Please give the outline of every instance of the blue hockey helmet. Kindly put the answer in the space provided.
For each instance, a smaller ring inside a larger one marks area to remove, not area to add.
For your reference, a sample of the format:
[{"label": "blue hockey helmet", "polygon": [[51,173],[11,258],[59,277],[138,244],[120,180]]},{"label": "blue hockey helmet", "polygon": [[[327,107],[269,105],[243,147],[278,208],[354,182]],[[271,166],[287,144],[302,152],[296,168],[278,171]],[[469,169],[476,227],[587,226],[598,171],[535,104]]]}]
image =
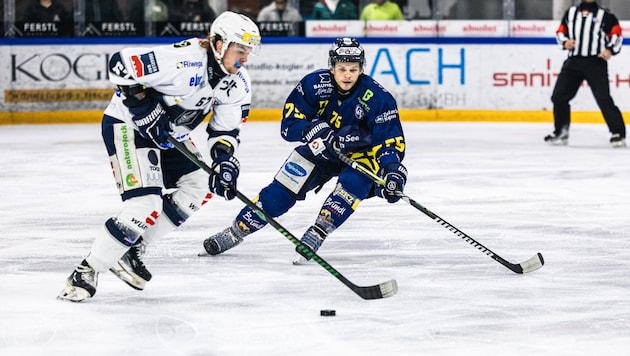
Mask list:
[{"label": "blue hockey helmet", "polygon": [[342,38],[337,38],[329,49],[329,59],[328,63],[330,68],[334,67],[335,63],[340,62],[359,62],[362,70],[365,65],[365,52],[359,41],[355,38],[344,37]]}]

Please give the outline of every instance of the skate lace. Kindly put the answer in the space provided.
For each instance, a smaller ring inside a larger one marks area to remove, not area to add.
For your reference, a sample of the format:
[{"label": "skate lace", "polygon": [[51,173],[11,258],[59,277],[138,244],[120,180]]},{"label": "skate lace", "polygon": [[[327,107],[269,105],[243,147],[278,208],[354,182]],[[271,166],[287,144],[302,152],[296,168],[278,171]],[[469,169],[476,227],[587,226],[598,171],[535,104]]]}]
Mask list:
[{"label": "skate lace", "polygon": [[143,242],[131,248],[133,256],[132,263],[136,264],[136,266],[145,267],[144,262],[143,264],[142,258],[145,254],[146,250],[146,246]]}]

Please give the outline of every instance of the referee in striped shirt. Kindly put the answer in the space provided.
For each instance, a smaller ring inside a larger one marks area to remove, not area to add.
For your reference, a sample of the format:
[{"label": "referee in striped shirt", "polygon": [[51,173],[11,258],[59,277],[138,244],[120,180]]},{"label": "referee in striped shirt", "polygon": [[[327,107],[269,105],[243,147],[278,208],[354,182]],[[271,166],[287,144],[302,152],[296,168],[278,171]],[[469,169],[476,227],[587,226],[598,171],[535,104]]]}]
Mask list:
[{"label": "referee in striped shirt", "polygon": [[582,82],[586,80],[604,117],[609,130],[612,135],[610,142],[614,148],[625,147],[626,130],[624,121],[620,111],[611,97],[610,92],[607,61],[613,56],[620,52],[623,40],[622,31],[617,18],[610,11],[599,6],[595,0],[583,0],[579,5],[571,6],[564,15],[556,34],[557,42],[563,49],[568,51],[568,58],[563,64],[561,71],[557,79],[551,99],[554,106],[554,123],[555,129],[553,133],[545,137],[545,142],[556,145],[567,145],[569,136],[570,116],[570,107],[569,103],[575,96]]}]

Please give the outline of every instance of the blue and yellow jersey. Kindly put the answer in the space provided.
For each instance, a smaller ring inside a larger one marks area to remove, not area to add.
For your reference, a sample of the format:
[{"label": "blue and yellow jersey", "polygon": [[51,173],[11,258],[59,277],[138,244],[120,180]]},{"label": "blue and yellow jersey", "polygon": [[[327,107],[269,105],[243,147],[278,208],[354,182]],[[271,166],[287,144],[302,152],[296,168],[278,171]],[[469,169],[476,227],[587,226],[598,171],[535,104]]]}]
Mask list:
[{"label": "blue and yellow jersey", "polygon": [[[353,133],[360,140],[353,145],[352,158],[361,160],[375,170],[379,169],[377,164],[383,165],[393,159],[403,160],[405,149],[405,142],[396,102],[393,96],[377,82],[366,74],[361,74],[355,87],[342,99],[334,86],[332,73],[327,69],[319,69],[305,76],[292,91],[285,102],[281,127],[281,134],[284,139],[291,142],[304,141],[302,133],[305,127],[311,123],[320,120],[324,120],[339,134]],[[387,162],[380,161],[387,156]]]}]

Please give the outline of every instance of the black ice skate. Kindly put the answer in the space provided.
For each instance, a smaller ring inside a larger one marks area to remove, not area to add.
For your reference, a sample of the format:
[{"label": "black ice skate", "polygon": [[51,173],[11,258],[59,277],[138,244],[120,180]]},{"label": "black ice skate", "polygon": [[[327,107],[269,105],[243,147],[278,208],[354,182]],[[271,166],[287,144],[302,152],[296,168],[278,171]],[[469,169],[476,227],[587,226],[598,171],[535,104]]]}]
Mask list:
[{"label": "black ice skate", "polygon": [[[313,252],[317,252],[327,235],[325,231],[321,228],[315,225],[313,225],[306,231],[300,240],[303,244],[310,248]],[[296,247],[296,254],[292,262],[294,265],[298,265],[303,264],[311,259],[311,257],[306,255]]]},{"label": "black ice skate", "polygon": [[80,264],[76,266],[74,271],[68,278],[66,282],[66,286],[59,294],[57,298],[61,300],[66,300],[74,302],[80,302],[88,298],[93,297],[96,292],[96,290],[98,279],[98,273],[88,264],[86,260],[83,260]]},{"label": "black ice skate", "polygon": [[143,290],[147,282],[151,280],[152,276],[144,264],[142,260],[147,245],[140,238],[121,258],[114,267],[110,268],[110,271],[131,287],[137,290]]},{"label": "black ice skate", "polygon": [[204,241],[203,245],[206,252],[210,255],[217,255],[222,253],[238,245],[243,241],[242,237],[238,236],[234,231],[232,227],[230,227],[210,237]]},{"label": "black ice skate", "polygon": [[619,134],[613,134],[610,140],[610,142],[613,148],[619,148],[626,147],[625,139]]},{"label": "black ice skate", "polygon": [[545,142],[551,145],[567,145],[569,137],[568,130],[567,128],[563,128],[560,132],[561,133],[555,133],[555,132],[549,135],[547,135],[544,139]]}]

